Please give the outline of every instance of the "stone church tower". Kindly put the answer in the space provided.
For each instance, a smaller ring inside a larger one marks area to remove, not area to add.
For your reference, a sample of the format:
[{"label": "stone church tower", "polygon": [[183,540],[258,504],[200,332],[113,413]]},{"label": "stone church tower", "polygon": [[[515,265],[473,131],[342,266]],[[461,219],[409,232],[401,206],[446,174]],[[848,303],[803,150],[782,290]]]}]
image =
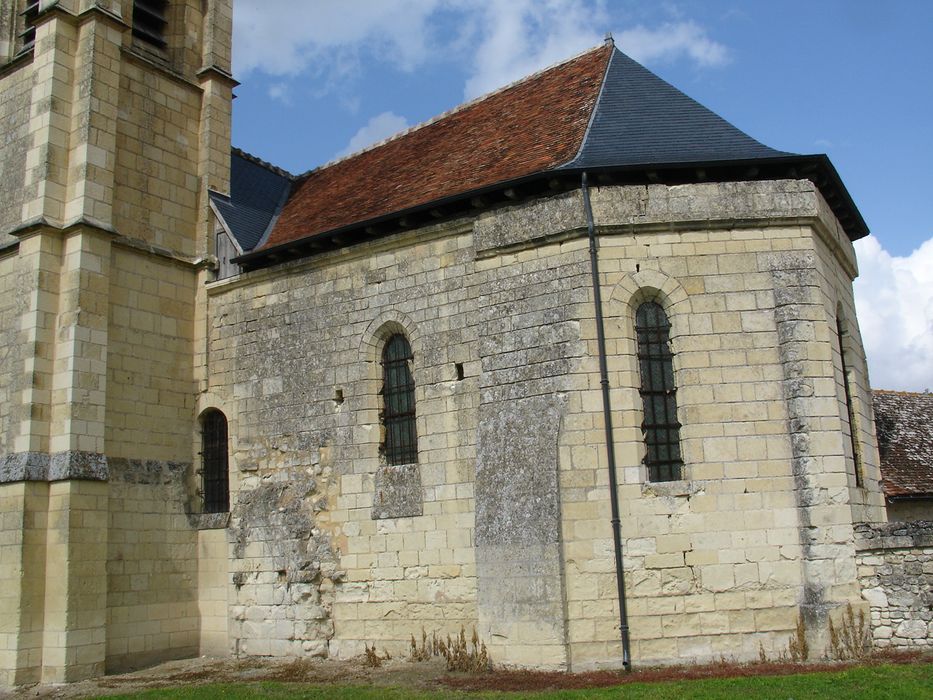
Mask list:
[{"label": "stone church tower", "polygon": [[210,260],[208,188],[223,193],[229,186],[232,0],[3,0],[0,9],[0,401],[0,685],[71,681],[119,668],[123,659],[183,655],[199,651],[197,535],[185,521],[181,479],[192,463],[196,345],[205,323],[195,310]]}]

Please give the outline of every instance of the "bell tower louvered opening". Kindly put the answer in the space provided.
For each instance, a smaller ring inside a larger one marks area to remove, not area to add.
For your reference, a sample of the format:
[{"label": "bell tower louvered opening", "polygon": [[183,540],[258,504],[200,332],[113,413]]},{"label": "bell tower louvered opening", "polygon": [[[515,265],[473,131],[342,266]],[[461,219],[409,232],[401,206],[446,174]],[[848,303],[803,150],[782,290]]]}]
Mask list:
[{"label": "bell tower louvered opening", "polygon": [[132,30],[134,37],[160,48],[165,48],[166,44],[165,38],[167,23],[167,0],[136,0],[133,7]]}]

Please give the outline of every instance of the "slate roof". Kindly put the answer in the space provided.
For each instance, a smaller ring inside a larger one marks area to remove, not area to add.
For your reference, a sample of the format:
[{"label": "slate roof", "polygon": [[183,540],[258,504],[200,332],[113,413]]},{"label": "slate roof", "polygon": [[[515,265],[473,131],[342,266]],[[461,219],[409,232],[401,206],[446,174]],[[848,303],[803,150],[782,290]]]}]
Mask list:
[{"label": "slate roof", "polygon": [[580,172],[589,171],[619,183],[721,181],[756,179],[809,178],[816,183],[853,241],[869,231],[826,155],[800,155],[779,151],[763,145],[626,56],[609,42],[465,105],[356,154],[314,170],[296,179],[282,211],[255,251],[236,259],[248,268],[341,245],[439,216],[453,216],[473,206],[487,206],[514,196],[517,187],[539,192],[562,177],[566,187],[578,186]]},{"label": "slate roof", "polygon": [[933,498],[933,394],[925,394],[878,390],[874,390],[872,397],[881,463],[883,489],[888,499],[927,497]]},{"label": "slate roof", "polygon": [[598,106],[589,132],[578,156],[564,167],[588,168],[763,159],[795,155],[775,150],[763,145],[657,76],[620,51],[614,50],[611,55]]},{"label": "slate roof", "polygon": [[260,242],[284,204],[291,189],[293,176],[238,149],[233,149],[231,155],[231,191],[229,197],[212,191],[209,195],[213,205],[228,231],[234,236],[242,251],[252,250]]}]

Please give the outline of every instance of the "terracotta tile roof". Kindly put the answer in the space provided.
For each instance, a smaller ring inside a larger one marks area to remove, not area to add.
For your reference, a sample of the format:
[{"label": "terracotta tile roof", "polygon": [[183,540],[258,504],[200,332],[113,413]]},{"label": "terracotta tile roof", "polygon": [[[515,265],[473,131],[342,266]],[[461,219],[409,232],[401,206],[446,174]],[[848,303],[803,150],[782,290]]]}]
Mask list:
[{"label": "terracotta tile roof", "polygon": [[889,498],[926,496],[933,497],[933,394],[928,394],[874,390],[872,400],[880,451],[883,490]]},{"label": "terracotta tile roof", "polygon": [[607,44],[466,105],[423,126],[417,127],[373,148],[310,172],[294,191],[262,249],[311,236],[478,189],[558,167],[575,157],[584,137],[613,47]]}]

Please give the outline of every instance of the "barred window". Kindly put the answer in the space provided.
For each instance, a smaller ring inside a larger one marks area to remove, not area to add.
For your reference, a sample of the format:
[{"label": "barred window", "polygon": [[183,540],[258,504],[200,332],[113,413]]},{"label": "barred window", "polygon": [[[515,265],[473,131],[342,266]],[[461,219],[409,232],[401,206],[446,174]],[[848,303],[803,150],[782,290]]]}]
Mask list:
[{"label": "barred window", "polygon": [[22,15],[24,19],[24,29],[20,36],[22,40],[22,46],[21,51],[26,52],[33,48],[35,44],[36,32],[35,22],[39,13],[39,0],[27,0]]},{"label": "barred window", "polygon": [[222,411],[210,409],[202,415],[202,486],[203,510],[207,513],[227,512],[229,508],[228,443],[228,430],[227,421]]},{"label": "barred window", "polygon": [[132,30],[134,36],[146,42],[162,48],[166,47],[165,34],[167,23],[166,19],[168,0],[135,0],[133,5]]},{"label": "barred window", "polygon": [[844,429],[848,434],[851,447],[856,485],[863,486],[861,451],[858,438],[857,416],[850,388],[849,373],[847,362],[847,354],[844,340],[845,334],[842,316],[837,311],[836,323],[837,338],[840,356],[842,380],[846,410],[846,420],[843,421]]},{"label": "barred window", "polygon": [[409,464],[417,462],[417,438],[415,420],[416,415],[414,391],[415,387],[411,369],[412,354],[409,342],[404,335],[396,334],[389,338],[382,353],[383,381],[382,395],[383,399],[382,420],[385,434],[383,447],[387,465]]},{"label": "barred window", "polygon": [[644,461],[648,469],[649,481],[669,481],[682,479],[682,462],[679,431],[680,425],[677,420],[676,391],[673,374],[672,353],[670,349],[670,323],[662,307],[653,301],[640,304],[636,312],[636,329],[641,386],[640,390],[644,413],[642,428],[646,449]]}]

